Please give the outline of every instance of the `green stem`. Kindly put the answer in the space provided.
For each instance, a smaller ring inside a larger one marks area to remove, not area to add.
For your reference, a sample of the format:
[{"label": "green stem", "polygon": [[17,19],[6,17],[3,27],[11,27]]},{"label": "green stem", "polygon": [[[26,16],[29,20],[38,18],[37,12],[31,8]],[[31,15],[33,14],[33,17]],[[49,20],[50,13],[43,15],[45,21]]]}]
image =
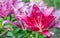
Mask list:
[{"label": "green stem", "polygon": [[24,31],[25,35],[25,36],[23,37],[28,38],[28,34],[26,30]]}]

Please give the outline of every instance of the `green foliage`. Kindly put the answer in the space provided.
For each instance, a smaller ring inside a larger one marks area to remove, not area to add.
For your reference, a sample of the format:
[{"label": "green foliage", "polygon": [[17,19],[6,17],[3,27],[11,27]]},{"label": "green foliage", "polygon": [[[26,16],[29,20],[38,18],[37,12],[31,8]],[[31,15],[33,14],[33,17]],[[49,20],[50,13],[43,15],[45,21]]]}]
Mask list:
[{"label": "green foliage", "polygon": [[0,32],[1,34],[4,30],[1,28],[3,27],[2,24],[3,20],[4,19],[0,18]]},{"label": "green foliage", "polygon": [[6,35],[9,36],[13,36],[13,33],[11,32],[7,32]]},{"label": "green foliage", "polygon": [[54,6],[56,10],[57,9],[60,8],[60,0],[42,0],[45,1],[48,5],[46,6]]},{"label": "green foliage", "polygon": [[0,30],[2,27],[2,22],[0,22]]},{"label": "green foliage", "polygon": [[30,1],[28,0],[23,0],[24,3],[25,1],[25,3]]}]

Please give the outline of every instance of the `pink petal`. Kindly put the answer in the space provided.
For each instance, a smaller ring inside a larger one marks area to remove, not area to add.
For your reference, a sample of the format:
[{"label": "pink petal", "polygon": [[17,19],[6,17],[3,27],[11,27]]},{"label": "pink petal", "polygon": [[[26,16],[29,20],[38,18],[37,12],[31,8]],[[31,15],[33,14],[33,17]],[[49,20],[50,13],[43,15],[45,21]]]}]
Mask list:
[{"label": "pink petal", "polygon": [[22,2],[15,2],[14,5],[15,8],[18,9],[22,8],[24,5],[24,3]]},{"label": "pink petal", "polygon": [[53,7],[49,7],[51,8],[48,8],[42,13],[46,16],[48,16],[52,14],[54,9]]},{"label": "pink petal", "polygon": [[36,15],[37,17],[36,13],[40,13],[40,10],[38,6],[34,4],[32,8],[32,14],[31,15],[35,17]]},{"label": "pink petal", "polygon": [[47,17],[43,17],[43,27],[44,29],[48,27],[49,27],[50,23],[56,18],[53,16],[49,16]]},{"label": "pink petal", "polygon": [[55,27],[60,28],[60,22],[57,22],[55,25]]},{"label": "pink petal", "polygon": [[26,28],[33,31],[38,32],[40,29],[38,27],[34,26],[28,26],[27,24]]},{"label": "pink petal", "polygon": [[43,34],[46,36],[51,37],[49,36],[53,35],[55,34],[52,32],[50,32],[47,30],[44,31],[40,33]]},{"label": "pink petal", "polygon": [[54,14],[52,15],[56,17],[55,21],[56,19],[57,21],[60,17],[60,9],[56,10],[55,10]]}]

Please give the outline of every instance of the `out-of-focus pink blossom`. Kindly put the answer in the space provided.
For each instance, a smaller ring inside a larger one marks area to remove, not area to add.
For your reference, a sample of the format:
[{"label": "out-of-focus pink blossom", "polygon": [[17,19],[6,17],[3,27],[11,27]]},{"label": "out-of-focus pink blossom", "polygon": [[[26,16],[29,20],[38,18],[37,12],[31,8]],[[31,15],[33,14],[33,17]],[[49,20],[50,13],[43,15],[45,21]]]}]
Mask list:
[{"label": "out-of-focus pink blossom", "polygon": [[6,18],[8,16],[12,13],[12,7],[11,6],[13,2],[12,0],[0,0],[0,17]]}]

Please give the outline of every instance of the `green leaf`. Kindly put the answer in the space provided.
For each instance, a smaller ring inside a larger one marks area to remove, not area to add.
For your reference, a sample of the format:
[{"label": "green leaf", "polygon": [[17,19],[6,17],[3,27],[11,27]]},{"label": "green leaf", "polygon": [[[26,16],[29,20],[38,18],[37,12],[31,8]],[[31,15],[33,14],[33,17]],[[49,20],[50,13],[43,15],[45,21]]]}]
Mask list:
[{"label": "green leaf", "polygon": [[2,22],[0,22],[0,30],[2,27]]},{"label": "green leaf", "polygon": [[18,29],[14,30],[13,34],[14,33],[16,33],[21,29]]},{"label": "green leaf", "polygon": [[20,36],[19,34],[17,38],[21,38],[25,35],[24,34],[20,34]]},{"label": "green leaf", "polygon": [[0,22],[4,21],[2,20],[4,19],[0,18]]},{"label": "green leaf", "polygon": [[29,0],[21,0],[26,3],[27,2],[29,2]]},{"label": "green leaf", "polygon": [[13,33],[11,32],[7,32],[7,34],[5,35],[9,36],[13,36]]}]

